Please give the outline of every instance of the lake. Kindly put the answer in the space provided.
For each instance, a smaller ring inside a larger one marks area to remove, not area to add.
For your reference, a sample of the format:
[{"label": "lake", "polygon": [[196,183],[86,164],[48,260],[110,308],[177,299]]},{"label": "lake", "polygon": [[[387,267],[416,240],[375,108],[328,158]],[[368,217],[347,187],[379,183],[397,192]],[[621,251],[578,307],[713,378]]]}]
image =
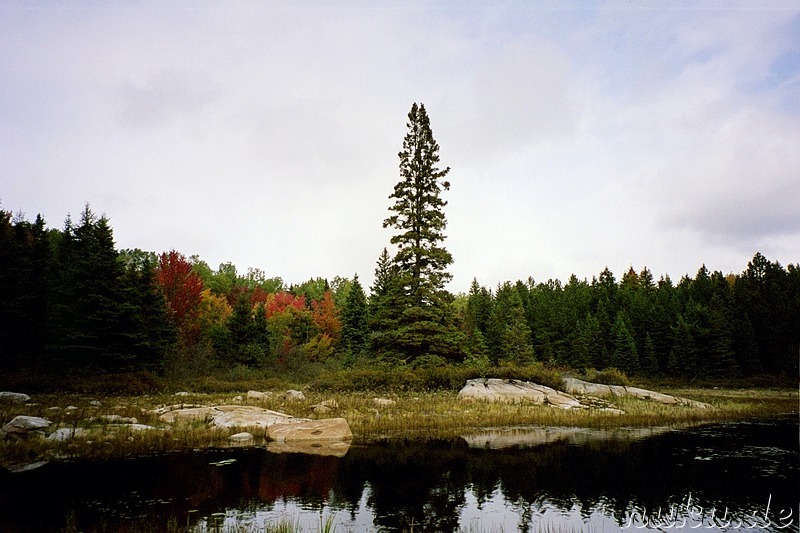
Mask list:
[{"label": "lake", "polygon": [[458,439],[420,442],[397,440],[353,444],[348,448],[311,448],[316,454],[267,451],[264,447],[207,450],[107,461],[53,461],[33,470],[14,473],[0,472],[0,531],[116,531],[124,527],[141,531],[189,527],[195,531],[263,531],[265,526],[289,522],[298,530],[316,532],[328,519],[338,531],[581,531],[658,530],[799,531],[800,466],[797,416],[682,428],[620,429],[611,431],[565,428],[518,428],[473,433]]}]

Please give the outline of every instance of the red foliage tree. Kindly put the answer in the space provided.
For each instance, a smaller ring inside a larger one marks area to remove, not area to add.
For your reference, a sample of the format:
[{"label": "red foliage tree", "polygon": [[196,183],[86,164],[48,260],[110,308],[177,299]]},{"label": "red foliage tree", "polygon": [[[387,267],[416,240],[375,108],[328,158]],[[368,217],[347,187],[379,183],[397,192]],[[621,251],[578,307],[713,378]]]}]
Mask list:
[{"label": "red foliage tree", "polygon": [[267,295],[265,305],[266,315],[269,320],[274,314],[282,312],[291,307],[299,311],[304,311],[306,307],[305,304],[305,296],[297,296],[285,291],[278,292]]},{"label": "red foliage tree", "polygon": [[328,336],[334,344],[338,342],[341,334],[342,324],[339,314],[339,310],[334,303],[331,290],[327,290],[321,300],[312,302],[312,316],[315,323],[321,334]]},{"label": "red foliage tree", "polygon": [[199,317],[202,301],[203,282],[199,275],[193,270],[191,265],[183,255],[175,250],[161,254],[155,276],[156,281],[164,294],[183,340],[190,343],[196,340],[199,333]]}]

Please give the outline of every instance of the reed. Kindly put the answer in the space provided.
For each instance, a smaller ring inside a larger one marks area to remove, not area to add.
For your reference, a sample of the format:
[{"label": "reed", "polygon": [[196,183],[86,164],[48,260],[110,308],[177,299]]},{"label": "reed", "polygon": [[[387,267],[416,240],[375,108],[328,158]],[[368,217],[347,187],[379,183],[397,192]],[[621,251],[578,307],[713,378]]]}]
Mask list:
[{"label": "reed", "polygon": [[[285,401],[278,390],[265,401],[239,401],[301,417],[314,418],[341,417],[347,419],[356,440],[366,441],[399,437],[410,439],[446,438],[461,435],[466,431],[515,426],[556,426],[602,428],[662,426],[678,426],[705,422],[734,420],[798,412],[798,390],[689,389],[681,388],[664,392],[709,403],[716,408],[708,410],[681,405],[666,405],[630,398],[611,399],[625,414],[616,414],[594,410],[563,410],[544,405],[518,403],[462,402],[454,391],[397,391],[383,396],[394,401],[392,405],[379,405],[374,400],[377,394],[360,391],[334,391],[308,389],[305,401]],[[206,421],[200,420],[168,426],[152,411],[160,405],[181,403],[213,405],[233,403],[235,396],[246,396],[240,393],[201,393],[179,398],[165,393],[141,396],[42,395],[30,404],[0,404],[0,425],[21,414],[46,417],[53,423],[52,428],[64,427],[84,430],[81,436],[60,442],[37,438],[20,439],[9,437],[0,440],[0,465],[11,466],[45,459],[73,457],[91,458],[144,455],[174,450],[228,445],[228,437],[239,430],[210,429]],[[139,432],[111,422],[103,415],[119,415],[156,428]],[[315,413],[314,406],[325,400],[335,400],[338,407],[324,414]]]}]

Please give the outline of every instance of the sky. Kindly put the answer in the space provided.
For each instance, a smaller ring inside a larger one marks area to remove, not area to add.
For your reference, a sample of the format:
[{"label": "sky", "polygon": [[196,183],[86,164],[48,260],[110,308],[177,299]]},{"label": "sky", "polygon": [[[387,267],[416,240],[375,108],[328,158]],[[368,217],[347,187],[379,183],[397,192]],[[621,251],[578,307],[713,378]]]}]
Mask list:
[{"label": "sky", "polygon": [[618,278],[631,267],[674,278],[693,276],[704,263],[710,271],[742,272],[757,251],[783,265],[800,263],[800,0],[780,1],[469,2],[293,1],[8,1],[0,4],[0,207],[60,228],[69,213],[77,219],[86,204],[110,219],[117,247],[196,255],[213,267],[231,261],[243,275],[252,267],[290,283],[358,274],[366,288],[371,284],[377,258],[394,233],[381,225],[389,213],[408,113],[414,101],[425,105],[444,166],[450,166],[445,247],[453,254],[451,292],[466,292],[473,278],[491,288],[504,281],[592,278],[608,267]]}]

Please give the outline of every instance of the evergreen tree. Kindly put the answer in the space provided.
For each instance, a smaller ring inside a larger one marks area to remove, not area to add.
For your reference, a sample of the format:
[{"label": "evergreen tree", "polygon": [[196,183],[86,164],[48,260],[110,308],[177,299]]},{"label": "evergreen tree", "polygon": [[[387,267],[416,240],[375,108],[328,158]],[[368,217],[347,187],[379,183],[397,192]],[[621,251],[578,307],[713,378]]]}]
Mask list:
[{"label": "evergreen tree", "polygon": [[679,315],[674,334],[674,344],[669,354],[668,358],[667,369],[670,374],[683,377],[696,377],[698,368],[697,355],[697,350],[692,332],[690,327],[686,320]]},{"label": "evergreen tree", "polygon": [[394,277],[394,270],[392,264],[391,258],[386,247],[384,248],[379,256],[374,273],[374,281],[371,288],[370,305],[377,305],[381,299],[388,294]]},{"label": "evergreen tree", "polygon": [[467,299],[463,322],[464,331],[468,339],[468,349],[472,363],[483,364],[488,363],[488,349],[485,338],[493,305],[493,298],[491,292],[478,284],[477,279],[473,279]]},{"label": "evergreen tree", "polygon": [[450,168],[439,169],[439,146],[433,137],[425,107],[414,103],[408,115],[408,131],[403,142],[403,150],[399,153],[401,178],[390,197],[396,202],[389,208],[393,213],[382,225],[399,231],[390,240],[398,248],[389,268],[380,260],[376,274],[376,286],[382,294],[374,291],[377,300],[372,317],[373,331],[372,346],[381,358],[397,362],[411,362],[421,357],[431,356],[458,361],[463,359],[466,349],[466,337],[457,327],[451,303],[453,298],[443,287],[452,277],[447,268],[452,262],[452,256],[443,246],[446,221],[443,210],[447,203],[440,196],[442,190],[449,190],[449,182],[443,181]]},{"label": "evergreen tree", "polygon": [[345,353],[349,355],[360,354],[365,349],[368,337],[368,328],[367,303],[366,296],[357,274],[355,274],[342,310],[342,331],[341,336],[342,348]]},{"label": "evergreen tree", "polygon": [[638,351],[626,319],[624,313],[620,311],[617,314],[611,331],[612,349],[610,356],[610,366],[614,367],[629,373],[636,373],[639,369],[639,358]]},{"label": "evergreen tree", "polygon": [[49,285],[48,269],[51,258],[51,249],[43,218],[39,215],[34,223],[27,222],[21,214],[13,218],[10,212],[0,210],[0,372],[36,367],[40,362],[45,346],[47,298]]},{"label": "evergreen tree", "polygon": [[486,340],[490,353],[490,359],[495,362],[529,363],[533,358],[533,349],[530,342],[530,332],[525,317],[524,309],[518,290],[508,282],[504,282],[497,290],[489,321]]},{"label": "evergreen tree", "polygon": [[49,318],[53,324],[50,346],[63,368],[90,368],[116,370],[130,365],[128,350],[136,341],[124,325],[125,310],[124,291],[121,282],[122,266],[114,245],[112,231],[106,217],[97,217],[86,204],[77,227],[67,218],[57,253],[57,289]]},{"label": "evergreen tree", "polygon": [[435,305],[441,302],[443,287],[452,277],[447,268],[453,261],[451,254],[442,246],[445,236],[446,221],[443,209],[447,203],[440,196],[443,189],[448,191],[450,184],[444,180],[450,169],[439,169],[439,146],[433,137],[428,116],[424,106],[414,103],[408,115],[408,131],[403,142],[403,149],[399,154],[401,179],[390,198],[396,200],[389,210],[395,212],[384,221],[384,227],[391,227],[399,232],[391,238],[390,242],[399,248],[392,262],[398,269],[404,291],[413,305]]},{"label": "evergreen tree", "polygon": [[177,330],[170,318],[169,309],[163,294],[154,281],[156,255],[143,253],[137,257],[127,254],[123,263],[123,272],[122,284],[126,303],[125,308],[124,323],[132,343],[128,348],[127,357],[121,362],[120,369],[125,371],[136,370],[144,370],[159,373],[163,368],[165,360],[174,352],[177,340]]}]

